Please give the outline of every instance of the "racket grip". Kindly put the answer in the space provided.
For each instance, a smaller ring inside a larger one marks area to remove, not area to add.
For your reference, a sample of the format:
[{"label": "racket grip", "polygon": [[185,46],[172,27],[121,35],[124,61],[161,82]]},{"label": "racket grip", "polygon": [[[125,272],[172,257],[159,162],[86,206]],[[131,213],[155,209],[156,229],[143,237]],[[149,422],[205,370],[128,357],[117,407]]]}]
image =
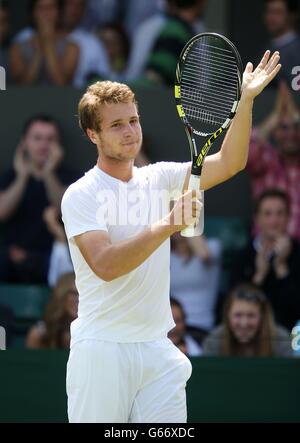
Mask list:
[{"label": "racket grip", "polygon": [[[186,237],[191,237],[198,236],[202,235],[204,228],[204,207],[205,206],[203,205],[198,223],[197,224],[193,224],[181,231],[181,236]],[[189,182],[188,190],[200,190],[200,176],[198,176],[191,174]],[[204,204],[204,191],[201,191],[201,200],[203,204]]]}]

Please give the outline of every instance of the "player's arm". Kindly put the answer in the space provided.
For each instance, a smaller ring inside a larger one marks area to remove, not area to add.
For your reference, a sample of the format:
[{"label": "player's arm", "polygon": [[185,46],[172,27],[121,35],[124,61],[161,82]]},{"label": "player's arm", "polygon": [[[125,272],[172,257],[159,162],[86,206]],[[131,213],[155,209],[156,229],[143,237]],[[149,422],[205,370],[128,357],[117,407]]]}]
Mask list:
[{"label": "player's arm", "polygon": [[247,162],[250,134],[252,123],[252,117],[253,99],[242,95],[236,114],[222,144],[220,151],[206,158],[203,167],[201,179],[201,188],[208,189],[227,180],[245,168]]},{"label": "player's arm", "polygon": [[[175,232],[183,229],[194,221],[199,217],[201,206],[200,200],[192,201],[192,195],[195,196],[195,191],[189,191],[178,199],[174,207],[167,217],[153,225],[134,237],[117,243],[112,243],[107,233],[103,231],[91,231],[75,236],[75,241],[82,255],[89,266],[97,276],[106,281],[110,281],[121,276],[126,274],[135,269],[140,265],[169,237]],[[183,221],[182,218],[182,213],[186,214]],[[199,193],[195,197],[200,198]]]},{"label": "player's arm", "polygon": [[247,161],[251,126],[252,122],[252,111],[254,98],[266,87],[279,71],[281,66],[278,62],[279,60],[279,53],[275,52],[269,61],[270,51],[266,51],[261,61],[253,72],[253,65],[248,63],[244,72],[243,79],[243,90],[241,98],[236,114],[226,135],[220,151],[207,157],[204,163],[201,178],[201,189],[205,190],[225,181],[240,171],[245,168]]}]

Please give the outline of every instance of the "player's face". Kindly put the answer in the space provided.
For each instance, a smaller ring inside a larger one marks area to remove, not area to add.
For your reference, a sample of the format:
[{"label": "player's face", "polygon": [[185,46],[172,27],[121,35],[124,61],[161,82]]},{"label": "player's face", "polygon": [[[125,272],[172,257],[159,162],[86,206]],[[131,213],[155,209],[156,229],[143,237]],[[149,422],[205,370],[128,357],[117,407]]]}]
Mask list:
[{"label": "player's face", "polygon": [[135,159],[141,147],[142,141],[142,132],[139,120],[139,117],[136,105],[133,103],[114,103],[110,104],[102,105],[100,110],[101,116],[101,128],[100,132],[96,134],[97,144],[100,150],[100,158],[102,154],[106,158],[122,161],[126,161]]},{"label": "player's face", "polygon": [[232,332],[236,339],[241,343],[248,343],[254,338],[258,331],[260,324],[261,320],[260,307],[255,303],[247,301],[241,300],[234,300],[229,311],[229,325]]},{"label": "player's face", "polygon": [[259,230],[263,237],[267,238],[269,240],[274,240],[287,232],[287,228],[289,216],[285,203],[281,198],[273,197],[268,197],[261,202],[259,210],[256,217],[256,220]]},{"label": "player's face", "polygon": [[57,129],[53,124],[40,121],[36,121],[31,124],[24,138],[27,153],[28,153],[31,160],[35,165],[42,166],[47,160],[49,156],[50,152],[54,144],[59,144],[59,135]]}]

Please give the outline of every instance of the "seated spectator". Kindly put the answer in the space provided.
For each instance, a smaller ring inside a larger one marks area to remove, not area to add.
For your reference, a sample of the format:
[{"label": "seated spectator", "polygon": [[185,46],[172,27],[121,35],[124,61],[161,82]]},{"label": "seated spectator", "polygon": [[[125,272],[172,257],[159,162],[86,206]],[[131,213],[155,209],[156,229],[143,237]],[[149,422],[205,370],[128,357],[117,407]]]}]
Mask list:
[{"label": "seated spectator", "polygon": [[299,66],[300,42],[300,37],[297,31],[297,21],[299,9],[299,0],[264,0],[264,20],[265,28],[269,36],[269,40],[263,49],[270,49],[272,53],[277,49],[280,53],[282,67],[277,78],[272,84],[273,87],[280,78],[284,79],[291,88],[291,86],[295,73],[292,72],[294,67]]},{"label": "seated spectator", "polygon": [[89,73],[92,72],[102,78],[108,78],[110,75],[110,67],[107,53],[102,43],[97,37],[83,29],[81,26],[86,6],[86,0],[64,0],[62,22],[63,20],[63,26],[68,35],[69,40],[78,45],[79,49],[79,59],[72,83],[75,87],[80,88],[85,86]]},{"label": "seated spectator", "polygon": [[50,257],[48,273],[48,284],[51,288],[55,286],[60,276],[67,273],[74,271],[70,256],[67,240],[63,226],[61,220],[61,215],[58,209],[54,206],[50,206],[46,208],[43,214],[43,218],[47,226],[48,230],[52,235],[54,240]]},{"label": "seated spectator", "polygon": [[172,12],[162,27],[158,36],[154,43],[153,48],[146,65],[144,76],[152,82],[173,86],[174,82],[174,75],[179,56],[183,48],[190,38],[196,34],[194,26],[198,17],[202,12],[204,0],[169,0],[172,6]]},{"label": "seated spectator", "polygon": [[258,233],[242,251],[238,254],[234,268],[232,272],[233,276],[232,283],[249,282],[256,285],[262,289],[271,303],[275,316],[276,321],[290,331],[300,317],[300,244],[289,236],[287,231],[290,209],[288,196],[282,191],[273,189],[263,192],[256,203],[255,216]]},{"label": "seated spectator", "polygon": [[43,210],[51,204],[59,209],[62,196],[67,186],[78,178],[76,174],[68,170],[61,165],[63,154],[61,145],[62,141],[59,126],[53,118],[45,115],[37,115],[32,117],[25,123],[22,138],[15,154],[13,168],[5,173],[0,177],[0,220],[3,225],[3,232],[0,245],[0,281],[26,283],[46,283],[47,279],[49,260],[53,239],[43,219]]},{"label": "seated spectator", "polygon": [[129,55],[130,47],[130,43],[129,38],[122,24],[118,22],[113,22],[103,25],[97,32],[99,40],[104,46],[108,55],[110,67],[111,68],[110,79],[115,80],[122,80],[124,77]]},{"label": "seated spectator", "polygon": [[136,26],[144,20],[153,15],[159,8],[161,3],[165,3],[165,0],[106,0],[87,0],[87,6],[85,16],[83,22],[85,29],[94,31],[97,28],[107,24],[108,23],[122,20],[127,33],[130,35],[136,28]]},{"label": "seated spectator", "polygon": [[[137,27],[133,27],[131,32],[132,34],[132,41],[130,54],[125,78],[130,81],[138,79],[143,73],[147,62],[153,49],[154,44],[168,19],[169,19],[174,7],[174,0],[166,0],[164,3],[164,7],[162,7],[157,12],[141,22]],[[206,30],[205,26],[202,20],[198,18],[192,25],[195,32],[195,34],[203,32]],[[206,1],[204,0],[202,2],[204,8]],[[199,17],[202,15],[199,12]]]},{"label": "seated spectator", "polygon": [[72,272],[61,276],[53,290],[46,308],[44,319],[32,327],[28,333],[26,340],[26,347],[32,349],[39,349],[48,348],[55,349],[64,348],[69,349],[70,345],[70,326],[73,320],[77,319],[78,303],[78,292],[75,285],[75,276]]},{"label": "seated spectator", "polygon": [[220,270],[221,246],[218,239],[209,239],[205,240],[202,236],[189,239],[181,236],[179,232],[171,237],[170,281],[170,288],[173,298],[181,303],[186,314],[187,331],[200,343],[204,336],[211,330],[215,323],[215,309],[217,301],[220,278]]},{"label": "seated spectator", "polygon": [[278,188],[288,193],[291,204],[291,214],[289,220],[288,231],[290,235],[299,240],[300,240],[300,114],[285,83],[281,82],[279,89],[275,108],[267,118],[258,126],[253,130],[250,143],[249,155],[247,169],[251,177],[252,191],[255,200],[265,190],[271,188]]},{"label": "seated spectator", "polygon": [[126,6],[124,1],[116,0],[87,0],[87,5],[83,19],[83,27],[88,31],[94,31],[98,27],[112,21],[119,20],[124,12],[124,6]]},{"label": "seated spectator", "polygon": [[216,327],[205,339],[203,343],[203,355],[216,356],[262,357],[292,357],[291,339],[288,331],[274,323],[272,311],[269,303],[263,292],[253,286],[244,284],[237,287],[228,297],[225,304],[222,324]]},{"label": "seated spectator", "polygon": [[132,39],[132,35],[138,26],[143,22],[148,19],[152,17],[162,9],[163,9],[166,2],[166,0],[127,0],[127,2],[124,17],[124,25],[128,34]]},{"label": "seated spectator", "polygon": [[168,334],[168,336],[173,343],[185,354],[192,357],[201,355],[202,351],[198,343],[194,340],[192,336],[186,333],[185,314],[181,304],[171,297],[170,301],[171,305],[172,313],[174,321],[176,325]]},{"label": "seated spectator", "polygon": [[22,84],[41,84],[64,85],[72,83],[74,74],[77,66],[79,55],[79,47],[74,43],[69,41],[65,31],[60,28],[60,4],[59,0],[30,0],[30,9],[31,27],[35,30],[27,29],[13,44],[10,51],[10,71],[12,79],[17,83]]},{"label": "seated spectator", "polygon": [[[8,49],[10,45],[10,27],[11,29],[10,20],[10,16],[8,7],[8,3],[5,1],[1,1],[0,4],[0,66],[6,70],[6,75],[8,72]],[[1,82],[0,84],[0,90],[1,88]]]}]

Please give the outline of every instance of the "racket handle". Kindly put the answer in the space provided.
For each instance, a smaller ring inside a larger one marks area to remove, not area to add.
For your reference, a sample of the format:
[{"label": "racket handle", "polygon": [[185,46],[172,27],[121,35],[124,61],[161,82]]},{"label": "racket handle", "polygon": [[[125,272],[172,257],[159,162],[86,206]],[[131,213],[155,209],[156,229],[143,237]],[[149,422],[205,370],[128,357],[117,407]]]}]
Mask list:
[{"label": "racket handle", "polygon": [[[202,235],[204,228],[204,207],[203,205],[201,212],[199,220],[197,224],[198,225],[193,224],[181,231],[181,236],[186,237],[191,237],[198,236]],[[189,182],[188,190],[200,190],[200,176],[193,175],[191,174]],[[204,191],[201,191],[201,198],[203,204],[204,202]]]}]

